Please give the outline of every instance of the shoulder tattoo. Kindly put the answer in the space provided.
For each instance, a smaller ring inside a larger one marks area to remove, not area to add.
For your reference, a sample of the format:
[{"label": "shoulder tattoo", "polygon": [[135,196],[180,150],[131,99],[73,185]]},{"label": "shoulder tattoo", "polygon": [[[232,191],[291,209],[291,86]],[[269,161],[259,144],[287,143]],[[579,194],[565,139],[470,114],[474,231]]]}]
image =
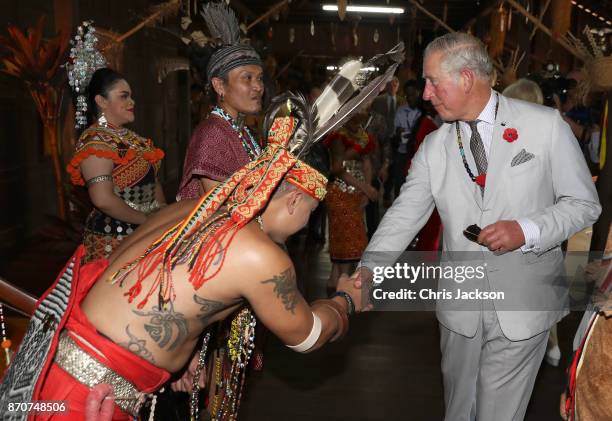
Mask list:
[{"label": "shoulder tattoo", "polygon": [[298,301],[298,293],[296,285],[296,276],[293,268],[290,268],[267,280],[261,281],[262,284],[273,284],[277,298],[280,298],[286,310],[290,311],[293,314]]}]

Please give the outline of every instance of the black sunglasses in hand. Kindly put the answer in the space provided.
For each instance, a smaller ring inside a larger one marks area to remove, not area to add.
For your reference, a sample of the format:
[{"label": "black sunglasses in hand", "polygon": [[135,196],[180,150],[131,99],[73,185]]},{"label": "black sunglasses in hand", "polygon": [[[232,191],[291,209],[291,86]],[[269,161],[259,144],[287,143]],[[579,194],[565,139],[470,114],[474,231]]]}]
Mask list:
[{"label": "black sunglasses in hand", "polygon": [[463,231],[464,236],[469,240],[473,242],[478,243],[478,237],[481,231],[481,229],[478,225],[474,224],[469,226]]}]

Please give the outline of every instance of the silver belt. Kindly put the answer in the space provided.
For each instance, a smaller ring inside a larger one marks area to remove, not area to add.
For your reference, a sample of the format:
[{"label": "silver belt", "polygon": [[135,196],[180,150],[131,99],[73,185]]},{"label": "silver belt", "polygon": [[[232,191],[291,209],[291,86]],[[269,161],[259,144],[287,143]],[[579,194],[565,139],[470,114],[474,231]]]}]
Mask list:
[{"label": "silver belt", "polygon": [[91,356],[81,348],[65,331],[61,332],[57,349],[54,359],[55,363],[79,382],[90,388],[92,388],[99,384],[110,384],[113,388],[113,394],[119,398],[115,398],[115,402],[120,409],[133,416],[137,417],[144,402],[146,401],[147,395],[141,392],[130,382]]}]

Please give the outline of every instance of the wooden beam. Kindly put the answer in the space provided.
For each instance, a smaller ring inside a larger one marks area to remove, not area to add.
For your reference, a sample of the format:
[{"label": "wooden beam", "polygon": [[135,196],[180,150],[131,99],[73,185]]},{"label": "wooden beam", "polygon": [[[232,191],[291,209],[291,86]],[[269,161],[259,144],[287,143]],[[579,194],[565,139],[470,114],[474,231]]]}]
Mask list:
[{"label": "wooden beam", "polygon": [[120,43],[124,41],[129,37],[136,33],[146,26],[154,24],[157,20],[162,18],[170,14],[177,12],[180,5],[180,0],[169,0],[169,1],[160,5],[155,7],[156,11],[147,17],[138,24],[128,31],[116,38],[114,42]]},{"label": "wooden beam", "polygon": [[276,4],[269,9],[269,10],[249,24],[246,29],[248,33],[248,31],[259,23],[267,18],[272,15],[279,10],[284,6],[289,3],[289,0],[282,0],[282,1]]},{"label": "wooden beam", "polygon": [[481,11],[478,15],[472,18],[462,26],[461,31],[467,31],[467,29],[477,22],[478,18],[484,17],[488,15],[499,6],[501,0],[495,0],[483,9]]},{"label": "wooden beam", "polygon": [[442,20],[430,12],[417,1],[415,0],[409,0],[409,2],[413,4],[416,8],[436,22],[441,26],[451,33],[456,31],[453,29]]},{"label": "wooden beam", "polygon": [[[436,16],[434,15],[421,5],[415,0],[409,0],[416,8],[429,17],[435,21],[447,30],[452,33],[457,32],[453,29],[443,21]],[[493,66],[500,72],[504,70],[495,62],[493,62]]]},{"label": "wooden beam", "polygon": [[506,0],[508,4],[512,6],[520,13],[536,25],[536,27],[546,34],[552,39],[559,44],[577,58],[583,62],[583,59],[576,49],[571,46],[564,38],[557,38],[553,37],[552,32],[549,28],[544,25],[540,20],[531,14],[521,5],[517,1],[513,0]]},{"label": "wooden beam", "polygon": [[2,303],[13,310],[27,317],[32,316],[37,299],[37,298],[27,292],[24,291],[0,277],[0,297],[2,297]]},{"label": "wooden beam", "polygon": [[274,75],[273,79],[275,80],[277,79],[288,70],[291,65],[295,59],[302,55],[302,53],[305,51],[302,49],[295,55]]},{"label": "wooden beam", "polygon": [[257,14],[242,1],[240,0],[231,0],[231,7],[240,13],[243,17],[248,19],[252,19],[256,18]]},{"label": "wooden beam", "polygon": [[[539,15],[539,19],[541,22],[551,2],[551,0],[546,0],[546,2],[544,6],[540,11]],[[534,27],[532,32],[530,36],[530,40],[531,38],[532,40],[536,33],[538,28],[537,27]]]}]

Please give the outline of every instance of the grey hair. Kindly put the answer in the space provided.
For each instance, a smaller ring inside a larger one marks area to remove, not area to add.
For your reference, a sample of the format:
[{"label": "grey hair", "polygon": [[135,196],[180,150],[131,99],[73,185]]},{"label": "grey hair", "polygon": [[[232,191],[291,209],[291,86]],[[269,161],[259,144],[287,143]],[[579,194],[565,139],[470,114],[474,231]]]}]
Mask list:
[{"label": "grey hair", "polygon": [[480,40],[469,34],[460,32],[453,32],[436,38],[427,45],[424,53],[424,57],[433,52],[442,52],[441,66],[443,71],[456,78],[462,70],[468,69],[475,73],[479,78],[489,81],[492,79],[494,72],[492,61],[488,54],[484,45]]},{"label": "grey hair", "polygon": [[542,105],[543,103],[543,93],[537,83],[529,79],[521,78],[504,89],[502,93],[506,97],[518,99]]}]

